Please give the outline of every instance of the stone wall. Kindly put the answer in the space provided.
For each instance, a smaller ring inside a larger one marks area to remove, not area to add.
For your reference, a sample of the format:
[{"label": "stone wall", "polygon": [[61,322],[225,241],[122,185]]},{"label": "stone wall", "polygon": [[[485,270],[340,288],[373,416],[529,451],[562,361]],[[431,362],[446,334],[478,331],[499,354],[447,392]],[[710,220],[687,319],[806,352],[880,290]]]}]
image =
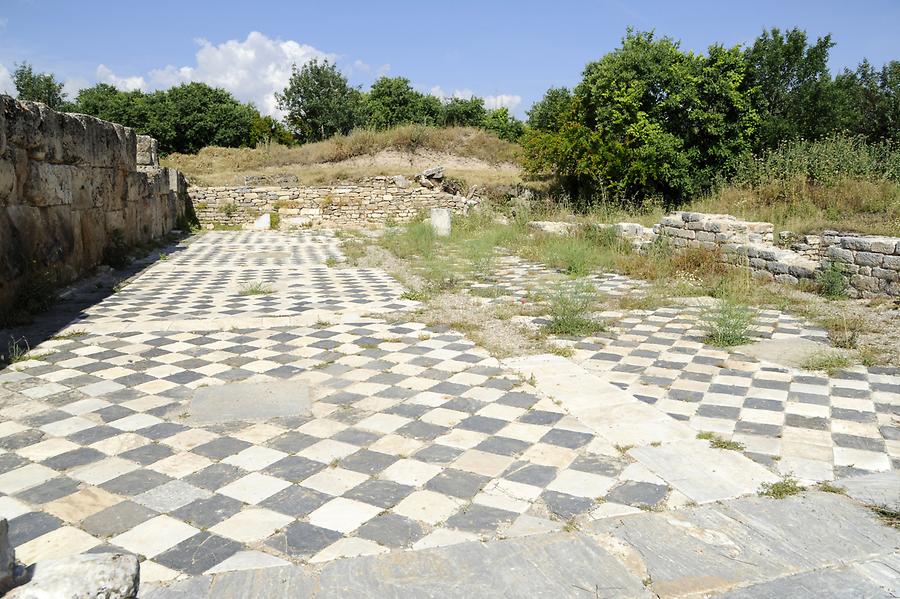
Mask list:
[{"label": "stone wall", "polygon": [[844,272],[849,295],[853,297],[867,297],[877,295],[900,296],[900,238],[868,236],[827,231],[821,235],[795,236],[781,233],[778,238],[787,244],[786,248],[775,246],[773,242],[773,224],[741,221],[730,215],[704,214],[692,212],[677,212],[663,218],[654,230],[677,246],[703,247],[722,250],[723,261],[749,267],[757,278],[797,285],[801,280],[816,281],[819,271],[834,264]]},{"label": "stone wall", "polygon": [[[670,213],[652,228],[633,223],[600,224],[593,226],[614,228],[620,236],[631,241],[638,250],[662,237],[677,248],[697,247],[719,252],[722,261],[733,266],[749,268],[755,278],[787,284],[815,283],[821,271],[835,265],[843,272],[848,295],[852,297],[900,296],[900,238],[892,238],[826,231],[821,235],[795,235],[788,232],[778,233],[780,246],[774,245],[774,227],[771,223],[742,221],[731,215],[685,212]],[[570,234],[583,226],[576,223],[535,221],[528,224],[531,229],[551,234]]]},{"label": "stone wall", "polygon": [[146,242],[170,232],[185,212],[186,182],[176,170],[158,167],[155,141],[148,138],[140,139],[132,129],[83,115],[58,113],[39,103],[21,102],[0,94],[0,310],[7,310],[30,276],[48,274],[61,283],[72,281],[99,264],[112,237],[121,235],[129,245]]},{"label": "stone wall", "polygon": [[263,214],[278,212],[282,226],[362,226],[375,223],[383,223],[390,219],[400,222],[409,220],[421,211],[437,207],[450,209],[458,213],[463,213],[478,201],[463,196],[446,193],[436,188],[428,188],[399,176],[389,177],[381,176],[343,185],[315,187],[311,186],[257,187],[190,187],[188,193],[198,218],[203,225],[248,226]]}]

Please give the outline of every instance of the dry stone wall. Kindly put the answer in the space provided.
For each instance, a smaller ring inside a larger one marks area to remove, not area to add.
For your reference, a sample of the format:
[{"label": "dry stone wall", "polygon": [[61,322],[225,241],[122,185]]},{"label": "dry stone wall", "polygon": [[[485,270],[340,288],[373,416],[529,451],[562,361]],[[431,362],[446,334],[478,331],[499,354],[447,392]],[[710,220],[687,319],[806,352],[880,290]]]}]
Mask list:
[{"label": "dry stone wall", "polygon": [[816,281],[819,271],[834,265],[843,272],[849,295],[853,297],[867,297],[879,295],[900,296],[900,238],[868,236],[827,231],[821,235],[806,235],[799,237],[783,233],[778,236],[788,247],[779,247],[773,244],[773,224],[741,221],[729,215],[677,212],[664,218],[654,230],[660,235],[664,235],[677,246],[703,247],[722,250],[722,259],[732,264],[748,266],[758,278],[796,285],[801,281]]},{"label": "dry stone wall", "polygon": [[457,213],[464,213],[476,200],[425,187],[399,176],[390,177],[380,176],[345,185],[313,187],[287,186],[281,187],[190,187],[188,193],[201,225],[249,226],[262,214],[277,212],[282,225],[352,227],[384,222],[390,219],[401,222],[410,220],[420,212],[435,208],[447,208]]},{"label": "dry stone wall", "polygon": [[[696,247],[717,251],[722,261],[733,266],[749,268],[755,278],[788,284],[815,283],[822,270],[835,266],[842,271],[849,297],[900,296],[900,238],[872,236],[826,231],[821,235],[794,235],[785,231],[778,235],[780,246],[774,243],[774,227],[771,223],[742,221],[731,215],[682,211],[669,214],[651,228],[633,223],[600,224],[595,226],[614,228],[620,236],[630,240],[638,250],[662,237],[676,248]],[[531,229],[551,234],[570,234],[582,226],[575,223],[534,221],[528,224]]]},{"label": "dry stone wall", "polygon": [[83,115],[58,113],[39,103],[21,102],[0,94],[0,310],[8,310],[30,276],[49,274],[60,283],[73,280],[100,264],[105,249],[118,230],[127,244],[144,243],[171,231],[184,213],[187,188],[183,177],[176,170],[158,167],[155,140],[138,137],[132,129]]}]

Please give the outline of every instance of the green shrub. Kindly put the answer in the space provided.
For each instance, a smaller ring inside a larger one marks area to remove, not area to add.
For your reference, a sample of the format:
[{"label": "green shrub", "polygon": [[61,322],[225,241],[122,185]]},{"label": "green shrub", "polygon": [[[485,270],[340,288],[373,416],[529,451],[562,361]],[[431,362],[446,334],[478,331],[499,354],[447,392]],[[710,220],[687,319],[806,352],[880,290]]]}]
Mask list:
[{"label": "green shrub", "polygon": [[280,225],[280,215],[276,210],[270,214],[270,229],[274,230],[278,230]]},{"label": "green shrub", "polygon": [[817,289],[819,294],[830,299],[841,299],[846,297],[846,291],[847,285],[843,267],[839,264],[835,262],[831,262],[828,267],[819,272],[817,276]]},{"label": "green shrub", "polygon": [[590,312],[597,301],[597,293],[593,284],[587,281],[579,281],[573,285],[560,285],[550,300],[550,322],[545,325],[543,329],[546,333],[554,335],[563,335],[584,337],[605,330],[605,323],[591,317]]},{"label": "green shrub", "polygon": [[704,310],[701,314],[701,320],[706,333],[704,340],[708,344],[720,347],[729,347],[747,343],[750,339],[750,334],[756,319],[754,311],[747,306],[730,299],[724,299],[717,302],[715,306]]}]

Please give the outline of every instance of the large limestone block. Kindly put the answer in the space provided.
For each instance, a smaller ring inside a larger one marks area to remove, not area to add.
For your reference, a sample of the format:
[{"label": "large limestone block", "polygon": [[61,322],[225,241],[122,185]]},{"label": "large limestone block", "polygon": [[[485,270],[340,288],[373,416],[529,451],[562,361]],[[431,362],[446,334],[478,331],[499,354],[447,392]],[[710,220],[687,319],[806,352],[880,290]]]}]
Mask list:
[{"label": "large limestone block", "polygon": [[136,138],[137,145],[136,152],[136,161],[138,165],[145,166],[159,166],[158,151],[158,141],[150,136],[144,135],[138,135]]},{"label": "large limestone block", "polygon": [[77,167],[32,160],[29,164],[28,176],[23,187],[23,199],[26,204],[40,207],[49,206],[71,205],[73,200],[72,192],[74,176]]},{"label": "large limestone block", "polygon": [[16,588],[6,595],[6,599],[51,599],[55,598],[76,599],[131,599],[136,598],[139,584],[139,564],[136,556],[123,554],[84,554],[65,558],[38,562],[30,567],[31,579],[28,583]]}]

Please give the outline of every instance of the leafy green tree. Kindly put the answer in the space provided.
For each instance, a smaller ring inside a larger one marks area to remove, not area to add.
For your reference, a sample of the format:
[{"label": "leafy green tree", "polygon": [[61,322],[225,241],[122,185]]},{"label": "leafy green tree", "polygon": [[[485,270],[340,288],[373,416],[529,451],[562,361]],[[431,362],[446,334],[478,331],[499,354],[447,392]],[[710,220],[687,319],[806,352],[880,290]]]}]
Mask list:
[{"label": "leafy green tree", "polygon": [[900,140],[900,61],[892,61],[884,65],[878,71],[865,59],[855,71],[846,70],[835,78],[836,93],[838,105],[836,110],[840,116],[839,128],[854,133],[863,135],[871,141],[890,140]]},{"label": "leafy green tree", "polygon": [[524,132],[524,123],[509,113],[507,107],[501,107],[487,112],[482,122],[482,127],[495,133],[502,139],[512,142],[517,142]]},{"label": "leafy green tree", "polygon": [[263,144],[276,143],[281,145],[290,146],[294,144],[295,140],[293,135],[281,122],[270,116],[257,113],[253,119],[250,145],[255,146],[261,143]]},{"label": "leafy green tree", "polygon": [[483,99],[477,96],[473,96],[467,99],[459,98],[451,98],[443,107],[443,124],[446,126],[468,126],[477,127],[482,126],[488,114],[485,108]]},{"label": "leafy green tree", "polygon": [[417,118],[417,122],[428,125],[439,126],[444,124],[445,116],[444,107],[439,98],[429,94],[419,94],[419,105]]},{"label": "leafy green tree", "polygon": [[167,115],[175,129],[175,136],[172,144],[179,152],[194,153],[206,146],[240,147],[250,145],[254,118],[258,113],[254,107],[237,101],[225,90],[212,87],[203,83],[193,82],[170,88],[166,93],[169,111]]},{"label": "leafy green tree", "polygon": [[[152,136],[159,141],[161,153],[179,152],[192,154],[209,145],[232,147],[254,145],[259,141],[257,120],[262,118],[253,105],[240,103],[226,91],[200,83],[190,83],[148,94],[139,91],[123,92],[107,84],[101,84],[80,90],[71,110],[128,126],[140,133]],[[271,130],[271,123],[265,125]]]},{"label": "leafy green tree", "polygon": [[63,91],[63,83],[58,81],[52,73],[35,73],[31,65],[27,61],[15,66],[13,77],[13,81],[17,91],[18,99],[41,102],[56,111],[66,107],[66,95]]},{"label": "leafy green tree", "polygon": [[840,116],[834,112],[838,105],[837,90],[833,84],[827,63],[830,50],[834,45],[829,34],[810,44],[805,31],[795,28],[783,32],[777,28],[763,32],[745,52],[746,76],[743,89],[751,92],[754,106],[761,119],[756,145],[758,149],[775,147],[783,140],[800,137],[815,138],[826,134],[834,129]]},{"label": "leafy green tree", "polygon": [[428,105],[424,95],[413,89],[408,79],[401,77],[390,78],[383,76],[374,82],[367,96],[367,104],[369,115],[368,125],[376,129],[387,129],[406,123],[435,124],[427,122],[427,116],[425,109]]},{"label": "leafy green tree", "polygon": [[597,200],[635,202],[656,196],[671,206],[710,186],[717,176],[728,172],[736,159],[749,151],[758,119],[744,85],[745,65],[740,49],[712,46],[706,56],[682,52],[677,42],[669,38],[629,31],[619,48],[585,67],[582,81],[575,89],[569,114],[556,130],[531,129],[525,136],[526,166],[534,172],[555,172],[573,195],[585,203]]},{"label": "leafy green tree", "polygon": [[571,91],[563,86],[559,88],[550,88],[541,100],[535,103],[528,112],[527,125],[532,129],[542,131],[559,131],[570,114],[573,100]]},{"label": "leafy green tree", "polygon": [[349,86],[347,79],[340,73],[335,65],[326,59],[321,62],[314,58],[298,69],[295,64],[288,84],[281,94],[276,95],[279,108],[287,112],[286,123],[301,142],[312,142],[326,139],[336,134],[347,134],[360,123],[360,114],[362,107],[362,98],[359,91]]}]

